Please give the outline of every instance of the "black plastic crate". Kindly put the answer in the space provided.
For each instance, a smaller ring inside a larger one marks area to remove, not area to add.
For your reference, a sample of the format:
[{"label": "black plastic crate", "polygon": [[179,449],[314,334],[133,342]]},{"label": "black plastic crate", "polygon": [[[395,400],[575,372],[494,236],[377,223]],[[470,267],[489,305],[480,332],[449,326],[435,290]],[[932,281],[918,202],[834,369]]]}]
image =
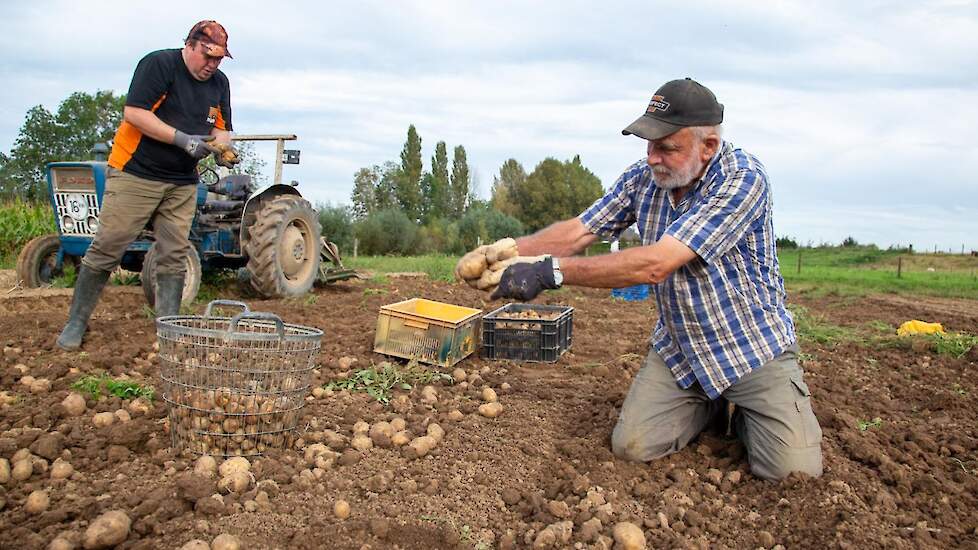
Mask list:
[{"label": "black plastic crate", "polygon": [[[570,348],[572,339],[573,308],[568,306],[560,306],[510,303],[482,317],[482,356],[488,359],[506,359],[533,362],[556,362],[560,356]],[[519,318],[506,318],[507,314],[519,313],[533,310],[538,313],[550,315],[557,314],[553,319]]]}]

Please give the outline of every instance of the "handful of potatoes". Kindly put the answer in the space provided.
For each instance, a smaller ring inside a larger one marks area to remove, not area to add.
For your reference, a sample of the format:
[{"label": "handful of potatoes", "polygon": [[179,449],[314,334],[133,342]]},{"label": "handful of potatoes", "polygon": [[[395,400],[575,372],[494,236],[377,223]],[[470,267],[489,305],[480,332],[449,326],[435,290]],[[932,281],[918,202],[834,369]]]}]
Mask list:
[{"label": "handful of potatoes", "polygon": [[498,285],[506,268],[516,263],[539,261],[543,257],[520,257],[515,239],[505,238],[488,245],[483,245],[469,252],[460,259],[455,268],[455,275],[457,280],[466,282],[470,287],[485,291],[491,294]]},{"label": "handful of potatoes", "polygon": [[217,164],[229,168],[233,168],[233,166],[241,162],[241,160],[235,149],[230,144],[213,142],[208,145],[214,154]]}]

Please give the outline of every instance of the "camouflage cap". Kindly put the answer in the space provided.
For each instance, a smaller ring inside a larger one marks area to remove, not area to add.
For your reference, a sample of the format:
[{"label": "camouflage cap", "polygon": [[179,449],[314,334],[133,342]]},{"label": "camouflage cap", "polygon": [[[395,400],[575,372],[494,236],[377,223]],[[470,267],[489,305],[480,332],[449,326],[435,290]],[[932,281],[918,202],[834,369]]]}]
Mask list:
[{"label": "camouflage cap", "polygon": [[185,41],[198,40],[204,48],[206,54],[213,57],[225,57],[232,58],[227,46],[228,34],[222,25],[216,21],[212,20],[203,20],[194,25],[190,31]]}]

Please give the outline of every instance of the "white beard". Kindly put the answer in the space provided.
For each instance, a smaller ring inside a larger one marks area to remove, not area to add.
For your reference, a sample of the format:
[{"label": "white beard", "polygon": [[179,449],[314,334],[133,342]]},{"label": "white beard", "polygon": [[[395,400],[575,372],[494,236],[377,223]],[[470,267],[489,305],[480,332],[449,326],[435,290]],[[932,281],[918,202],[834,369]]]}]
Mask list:
[{"label": "white beard", "polygon": [[695,159],[689,165],[678,170],[672,171],[662,166],[653,167],[654,182],[657,187],[669,190],[675,189],[687,186],[691,184],[702,167],[697,167]]}]

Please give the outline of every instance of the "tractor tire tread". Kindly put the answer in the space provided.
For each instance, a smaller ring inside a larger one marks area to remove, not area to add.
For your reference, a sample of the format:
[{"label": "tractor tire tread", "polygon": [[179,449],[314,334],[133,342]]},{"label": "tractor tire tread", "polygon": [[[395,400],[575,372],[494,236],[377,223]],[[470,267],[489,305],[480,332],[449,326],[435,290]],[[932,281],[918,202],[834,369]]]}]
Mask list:
[{"label": "tractor tire tread", "polygon": [[[256,222],[250,230],[250,239],[245,247],[248,257],[247,269],[250,273],[250,284],[253,290],[264,298],[277,298],[304,294],[311,288],[318,274],[318,269],[314,269],[308,281],[294,288],[290,288],[283,284],[277,257],[279,242],[287,216],[294,210],[307,210],[316,234],[313,242],[318,245],[321,231],[318,218],[311,204],[305,199],[295,195],[282,195],[269,201],[259,211]],[[314,262],[319,260],[318,246],[315,252]]]}]

